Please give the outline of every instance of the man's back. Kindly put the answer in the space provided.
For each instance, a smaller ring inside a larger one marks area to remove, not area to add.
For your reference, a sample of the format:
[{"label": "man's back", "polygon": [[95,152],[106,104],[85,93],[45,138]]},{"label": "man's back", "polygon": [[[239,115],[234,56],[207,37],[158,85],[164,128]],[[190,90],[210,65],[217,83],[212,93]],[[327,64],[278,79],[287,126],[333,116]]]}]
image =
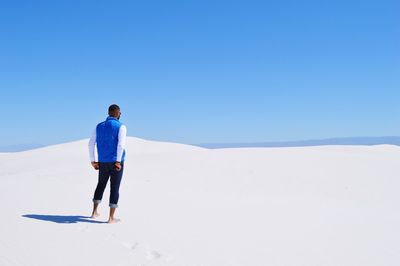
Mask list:
[{"label": "man's back", "polygon": [[119,136],[119,132],[122,125],[116,118],[112,117],[108,117],[106,121],[99,123],[96,128],[96,140],[98,152],[99,162],[113,162],[117,161],[117,151]]}]

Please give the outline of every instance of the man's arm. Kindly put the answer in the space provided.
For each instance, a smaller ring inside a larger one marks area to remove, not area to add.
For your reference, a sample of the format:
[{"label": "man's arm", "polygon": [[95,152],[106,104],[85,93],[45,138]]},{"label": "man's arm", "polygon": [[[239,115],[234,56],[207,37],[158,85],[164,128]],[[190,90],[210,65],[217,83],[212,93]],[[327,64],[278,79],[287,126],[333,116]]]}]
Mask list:
[{"label": "man's arm", "polygon": [[96,137],[97,139],[96,133],[96,129],[95,129],[92,134],[88,144],[89,151],[89,155],[91,163],[93,167],[93,168],[97,170],[99,166],[95,159],[95,151]]},{"label": "man's arm", "polygon": [[117,162],[121,162],[122,160],[123,153],[125,149],[126,143],[126,141],[127,129],[125,125],[121,125],[120,129],[119,130],[118,138],[117,153]]}]

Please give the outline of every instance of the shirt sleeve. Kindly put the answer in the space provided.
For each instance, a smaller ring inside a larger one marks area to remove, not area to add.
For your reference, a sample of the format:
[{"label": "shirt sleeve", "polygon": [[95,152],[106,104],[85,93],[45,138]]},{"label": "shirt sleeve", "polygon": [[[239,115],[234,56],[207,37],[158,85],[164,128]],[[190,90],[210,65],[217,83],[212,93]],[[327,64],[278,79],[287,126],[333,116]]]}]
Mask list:
[{"label": "shirt sleeve", "polygon": [[125,125],[121,125],[120,129],[119,130],[118,138],[117,155],[117,161],[120,162],[121,162],[124,150],[125,150],[126,142],[127,129]]},{"label": "shirt sleeve", "polygon": [[91,162],[96,161],[95,157],[95,153],[96,137],[97,139],[96,133],[96,129],[95,129],[92,134],[88,144],[89,151],[89,155]]}]

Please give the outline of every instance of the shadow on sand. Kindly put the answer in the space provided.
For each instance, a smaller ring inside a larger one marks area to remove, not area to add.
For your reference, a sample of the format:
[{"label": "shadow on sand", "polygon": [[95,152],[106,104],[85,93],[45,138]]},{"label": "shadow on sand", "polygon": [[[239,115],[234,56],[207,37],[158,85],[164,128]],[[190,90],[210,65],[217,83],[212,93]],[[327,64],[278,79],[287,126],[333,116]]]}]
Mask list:
[{"label": "shadow on sand", "polygon": [[98,221],[90,219],[90,217],[86,216],[73,216],[53,215],[47,215],[29,214],[25,214],[27,215],[22,215],[22,217],[28,218],[45,221],[63,224],[78,223],[83,222],[85,223],[102,224],[107,222]]}]

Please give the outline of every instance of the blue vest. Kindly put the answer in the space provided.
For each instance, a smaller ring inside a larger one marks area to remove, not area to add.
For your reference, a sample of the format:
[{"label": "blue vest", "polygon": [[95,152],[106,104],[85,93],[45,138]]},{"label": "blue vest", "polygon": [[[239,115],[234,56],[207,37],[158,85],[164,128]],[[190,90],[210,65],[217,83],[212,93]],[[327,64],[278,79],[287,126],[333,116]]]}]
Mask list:
[{"label": "blue vest", "polygon": [[[98,162],[117,162],[117,154],[118,138],[119,130],[122,124],[118,119],[109,116],[105,121],[98,124],[96,128],[96,139],[98,155]],[[122,161],[124,161],[125,157],[125,149],[123,152]]]}]

